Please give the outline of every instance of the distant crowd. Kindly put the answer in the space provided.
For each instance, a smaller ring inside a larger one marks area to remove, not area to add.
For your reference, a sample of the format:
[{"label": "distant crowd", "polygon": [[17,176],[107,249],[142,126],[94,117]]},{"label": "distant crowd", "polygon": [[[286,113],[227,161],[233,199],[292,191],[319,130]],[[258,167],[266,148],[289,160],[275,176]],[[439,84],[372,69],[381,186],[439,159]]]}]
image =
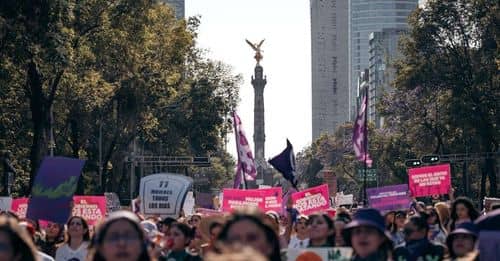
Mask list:
[{"label": "distant crowd", "polygon": [[393,260],[397,261],[466,260],[500,260],[500,209],[500,205],[491,205],[481,214],[468,198],[460,197],[450,202],[439,202],[431,206],[415,200],[409,209],[382,213],[372,208],[360,208],[356,209],[338,208],[334,216],[329,213],[317,213],[307,216],[300,213],[290,205],[281,213],[271,211],[263,213],[255,209],[247,209],[227,214],[197,214],[175,218],[145,217],[139,214],[124,210],[112,212],[96,227],[90,227],[84,218],[77,216],[70,217],[66,224],[47,223],[42,226],[36,221],[18,218],[13,212],[2,212],[0,216],[0,261],[9,260],[29,261],[34,260],[78,261],[117,260],[166,260],[170,261],[193,260],[286,260],[288,249],[348,247],[352,249],[351,260]]}]

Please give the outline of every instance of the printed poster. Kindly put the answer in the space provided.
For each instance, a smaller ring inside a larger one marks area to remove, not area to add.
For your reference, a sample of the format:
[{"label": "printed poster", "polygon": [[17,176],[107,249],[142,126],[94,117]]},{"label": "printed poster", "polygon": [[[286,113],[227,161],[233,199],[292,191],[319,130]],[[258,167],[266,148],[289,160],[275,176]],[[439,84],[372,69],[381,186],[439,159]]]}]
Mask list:
[{"label": "printed poster", "polygon": [[408,184],[400,184],[402,185],[397,185],[381,187],[377,188],[370,188],[366,190],[368,199],[370,206],[379,210],[380,211],[385,211],[403,209],[408,209],[411,201],[408,195]]},{"label": "printed poster", "polygon": [[428,166],[408,169],[409,181],[409,188],[413,197],[421,197],[433,195],[439,195],[448,194],[451,186],[451,173],[449,164],[442,164],[440,165]]},{"label": "printed poster", "polygon": [[84,217],[88,224],[92,226],[103,220],[106,216],[107,209],[106,204],[106,196],[74,196],[73,198],[74,202],[74,206],[72,211],[72,215]]},{"label": "printed poster", "polygon": [[291,248],[286,250],[286,260],[289,261],[350,261],[352,257],[352,252],[353,254],[352,248],[346,247],[324,248]]},{"label": "printed poster", "polygon": [[311,188],[298,192],[292,194],[292,199],[293,205],[301,214],[308,215],[318,211],[326,210],[330,208],[329,197],[328,185],[324,184],[319,186]]},{"label": "printed poster", "polygon": [[234,189],[223,189],[223,198],[222,211],[230,212],[235,209],[247,207],[256,207],[264,212],[272,210],[280,213],[282,206],[282,191],[281,187],[272,187],[274,188],[262,189],[250,189],[246,190]]}]

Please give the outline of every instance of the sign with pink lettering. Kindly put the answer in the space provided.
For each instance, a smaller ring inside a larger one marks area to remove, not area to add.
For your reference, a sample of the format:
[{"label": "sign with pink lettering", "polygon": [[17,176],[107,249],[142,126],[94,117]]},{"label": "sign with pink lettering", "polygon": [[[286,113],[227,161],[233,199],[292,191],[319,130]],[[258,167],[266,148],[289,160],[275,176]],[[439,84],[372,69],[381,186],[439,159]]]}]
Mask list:
[{"label": "sign with pink lettering", "polygon": [[409,183],[409,187],[412,196],[416,197],[420,197],[432,195],[437,195],[448,194],[451,184],[451,173],[449,164],[440,164],[442,165],[426,166],[427,167],[412,168],[408,169]]},{"label": "sign with pink lettering", "polygon": [[16,213],[16,215],[20,218],[26,218],[26,215],[28,204],[29,199],[25,197],[21,198],[16,198],[12,200],[11,209],[12,212]]},{"label": "sign with pink lettering", "polygon": [[105,218],[107,209],[106,204],[106,196],[73,196],[74,206],[72,211],[72,215],[79,216],[83,217],[87,221],[89,225],[94,225]]},{"label": "sign with pink lettering", "polygon": [[301,214],[308,215],[318,211],[326,210],[330,208],[329,199],[329,193],[327,183],[322,185],[298,192],[292,194],[292,201],[294,206]]},{"label": "sign with pink lettering", "polygon": [[251,189],[247,190],[233,189],[223,189],[223,199],[222,210],[228,212],[229,212],[235,209],[249,207],[257,207],[264,212],[272,210],[277,212],[281,212],[282,204],[282,188],[278,187],[272,187],[274,188],[260,189]]}]

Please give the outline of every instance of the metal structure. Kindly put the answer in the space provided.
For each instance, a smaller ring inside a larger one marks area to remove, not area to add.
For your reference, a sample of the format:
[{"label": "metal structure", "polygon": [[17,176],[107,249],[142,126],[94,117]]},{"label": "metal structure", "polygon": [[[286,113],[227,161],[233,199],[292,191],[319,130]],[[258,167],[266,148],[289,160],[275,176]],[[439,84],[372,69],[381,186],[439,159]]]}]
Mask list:
[{"label": "metal structure", "polygon": [[[135,156],[133,155],[124,159],[124,163],[130,165],[130,199],[134,198],[136,194],[138,183],[137,181],[142,177],[155,173],[170,172],[183,172],[187,174],[187,168],[191,166],[200,167],[211,167],[211,162],[210,157],[201,157],[179,156],[155,156],[141,155]],[[177,171],[173,171],[174,168]]]}]

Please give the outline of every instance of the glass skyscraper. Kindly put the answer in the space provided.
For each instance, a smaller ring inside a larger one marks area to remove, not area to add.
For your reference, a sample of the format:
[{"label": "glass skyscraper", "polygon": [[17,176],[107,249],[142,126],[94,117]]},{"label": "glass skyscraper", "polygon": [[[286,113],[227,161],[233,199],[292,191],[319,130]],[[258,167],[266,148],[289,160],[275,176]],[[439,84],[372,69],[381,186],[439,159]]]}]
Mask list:
[{"label": "glass skyscraper", "polygon": [[349,93],[349,116],[351,120],[355,120],[356,110],[356,99],[358,95],[358,77],[363,70],[369,68],[370,50],[369,46],[370,34],[376,32],[381,32],[385,29],[407,29],[408,25],[407,21],[408,17],[418,6],[418,0],[350,0],[349,11],[349,84],[350,88]]}]

